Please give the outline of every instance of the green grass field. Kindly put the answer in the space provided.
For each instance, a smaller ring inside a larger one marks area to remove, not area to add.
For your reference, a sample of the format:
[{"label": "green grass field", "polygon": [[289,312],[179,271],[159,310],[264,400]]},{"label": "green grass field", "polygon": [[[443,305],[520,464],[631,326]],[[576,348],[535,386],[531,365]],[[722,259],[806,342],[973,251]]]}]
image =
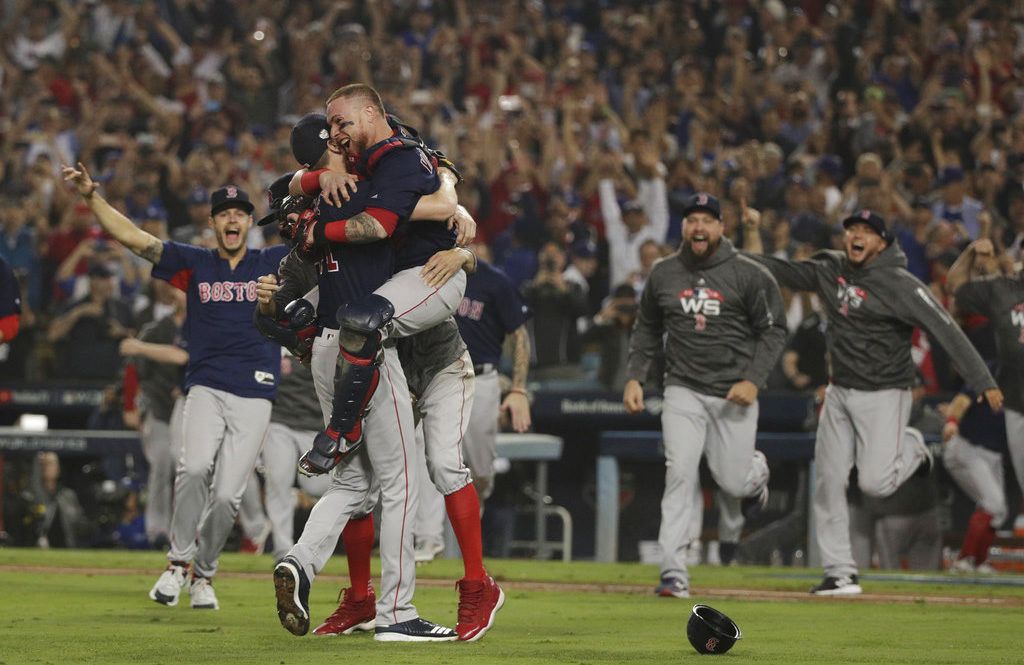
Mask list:
[{"label": "green grass field", "polygon": [[[803,592],[814,581],[795,569],[697,567],[691,572],[695,595],[690,601],[656,598],[649,592],[658,573],[653,565],[494,561],[489,566],[508,596],[493,630],[481,642],[470,644],[378,644],[367,634],[339,638],[293,637],[277,624],[269,556],[224,555],[216,585],[221,611],[191,611],[186,593],[176,608],[155,604],[145,596],[165,562],[159,553],[0,549],[0,663],[261,663],[307,665],[345,662],[367,664],[483,663],[671,663],[701,660],[685,639],[685,625],[692,603],[705,601],[730,615],[744,630],[744,638],[722,659],[731,663],[951,663],[1024,663],[1024,587],[872,580],[864,584],[875,600],[821,600],[790,592]],[[457,600],[453,582],[460,574],[459,562],[439,561],[420,568],[416,602],[423,617],[453,625]],[[314,585],[311,600],[313,624],[333,611],[346,564],[337,557]]]}]

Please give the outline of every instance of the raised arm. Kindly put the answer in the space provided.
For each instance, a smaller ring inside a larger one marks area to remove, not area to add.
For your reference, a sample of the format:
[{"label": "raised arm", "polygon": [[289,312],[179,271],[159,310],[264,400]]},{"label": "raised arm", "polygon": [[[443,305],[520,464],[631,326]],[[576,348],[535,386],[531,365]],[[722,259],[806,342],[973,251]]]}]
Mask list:
[{"label": "raised arm", "polygon": [[780,285],[794,290],[807,291],[815,291],[817,287],[817,264],[813,261],[793,261],[764,255],[760,232],[761,217],[759,211],[747,206],[745,199],[741,203],[741,217],[743,228],[745,250],[742,255],[749,257],[767,268]]},{"label": "raised arm", "polygon": [[104,229],[112,236],[136,255],[154,264],[159,263],[163,249],[162,241],[137,227],[130,219],[115,209],[96,192],[98,186],[91,178],[84,166],[79,161],[77,169],[62,164],[62,173],[65,180],[72,183]]},{"label": "raised arm", "polygon": [[903,322],[922,328],[932,340],[938,342],[954,362],[969,386],[979,393],[983,392],[994,410],[998,410],[1002,403],[1002,396],[995,381],[980,355],[943,307],[932,295],[926,286],[907,273],[892,289],[896,299],[894,311]]}]

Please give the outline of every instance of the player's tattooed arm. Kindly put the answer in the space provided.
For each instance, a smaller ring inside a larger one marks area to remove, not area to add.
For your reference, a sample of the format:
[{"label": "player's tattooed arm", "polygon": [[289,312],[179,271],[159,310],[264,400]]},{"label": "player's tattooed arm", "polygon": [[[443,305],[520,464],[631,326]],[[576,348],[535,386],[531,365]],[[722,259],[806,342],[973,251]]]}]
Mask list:
[{"label": "player's tattooed arm", "polygon": [[529,339],[525,326],[521,326],[511,333],[513,352],[513,365],[512,386],[502,403],[501,408],[502,415],[508,417],[514,430],[518,432],[525,432],[531,425],[530,405],[526,387],[526,381],[530,355],[530,346]]},{"label": "player's tattooed arm", "polygon": [[531,351],[530,340],[525,325],[522,325],[514,331],[511,335],[513,339],[513,358],[512,389],[525,391]]},{"label": "player's tattooed arm", "polygon": [[94,182],[82,163],[78,163],[77,168],[62,165],[62,174],[65,180],[75,186],[81,197],[85,201],[104,229],[119,242],[135,254],[155,264],[159,262],[162,255],[163,243],[156,237],[140,229],[126,216],[114,208],[96,192],[98,185]]},{"label": "player's tattooed arm", "polygon": [[370,242],[386,238],[389,235],[379,220],[372,215],[364,211],[346,220],[346,235],[347,241],[351,243]]}]

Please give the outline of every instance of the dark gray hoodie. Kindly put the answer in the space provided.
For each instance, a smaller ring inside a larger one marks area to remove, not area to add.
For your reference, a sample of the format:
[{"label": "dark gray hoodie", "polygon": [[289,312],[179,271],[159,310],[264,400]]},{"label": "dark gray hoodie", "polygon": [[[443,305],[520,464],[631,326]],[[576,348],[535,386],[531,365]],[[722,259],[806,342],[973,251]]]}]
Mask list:
[{"label": "dark gray hoodie", "polygon": [[896,242],[859,268],[850,264],[844,252],[829,250],[818,252],[809,260],[797,262],[765,256],[747,255],[768,267],[781,285],[796,290],[816,292],[822,300],[828,320],[826,336],[830,359],[832,382],[843,387],[871,391],[896,388],[909,388],[914,384],[915,365],[911,356],[911,338],[914,327],[920,327],[949,354],[970,386],[980,392],[997,386],[979,355],[960,329],[926,286],[906,270],[907,259]]},{"label": "dark gray hoodie", "polygon": [[769,272],[755,262],[737,253],[730,241],[724,237],[715,252],[704,261],[697,261],[686,247],[660,261],[653,267],[641,298],[640,309],[630,344],[627,378],[643,382],[652,359],[664,342],[667,367],[665,385],[681,385],[710,396],[725,397],[732,385],[745,379],[762,388],[784,348],[786,336],[784,312],[779,288]]}]

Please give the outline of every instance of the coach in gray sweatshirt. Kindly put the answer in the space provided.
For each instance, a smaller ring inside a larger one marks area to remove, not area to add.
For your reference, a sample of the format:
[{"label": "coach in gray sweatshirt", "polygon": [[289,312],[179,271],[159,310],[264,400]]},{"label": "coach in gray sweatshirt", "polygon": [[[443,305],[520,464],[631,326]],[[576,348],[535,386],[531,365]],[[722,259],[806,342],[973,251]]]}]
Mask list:
[{"label": "coach in gray sweatshirt", "polygon": [[758,408],[757,395],[784,348],[786,333],[781,295],[773,277],[758,263],[737,253],[723,232],[719,203],[714,197],[700,192],[690,200],[684,213],[684,240],[679,251],[655,264],[646,283],[630,347],[624,403],[630,414],[644,410],[642,382],[655,355],[664,346],[667,365],[662,425],[667,468],[659,540],[663,554],[660,582],[654,593],[667,597],[688,597],[689,578],[685,562],[700,458],[705,453],[713,476],[724,493],[736,499],[750,497],[763,505],[767,498],[768,467],[763,455],[755,450]]},{"label": "coach in gray sweatshirt", "polygon": [[[867,497],[888,497],[930,457],[919,431],[907,427],[912,401],[910,389],[914,382],[915,366],[911,356],[911,336],[915,327],[920,327],[953,358],[969,385],[985,396],[996,411],[1002,406],[1002,395],[978,353],[927,287],[906,270],[906,258],[880,215],[864,209],[843,221],[845,251],[822,251],[805,261],[792,261],[765,256],[750,255],[766,266],[784,287],[817,293],[829,323],[826,335],[831,365],[831,379],[819,420],[815,450],[816,474],[813,492],[813,513],[824,566],[824,580],[810,591],[818,595],[845,595],[862,593],[850,545],[846,490],[851,467],[858,466],[858,486]],[[758,211],[742,207],[745,236],[752,251],[760,251]]]}]

